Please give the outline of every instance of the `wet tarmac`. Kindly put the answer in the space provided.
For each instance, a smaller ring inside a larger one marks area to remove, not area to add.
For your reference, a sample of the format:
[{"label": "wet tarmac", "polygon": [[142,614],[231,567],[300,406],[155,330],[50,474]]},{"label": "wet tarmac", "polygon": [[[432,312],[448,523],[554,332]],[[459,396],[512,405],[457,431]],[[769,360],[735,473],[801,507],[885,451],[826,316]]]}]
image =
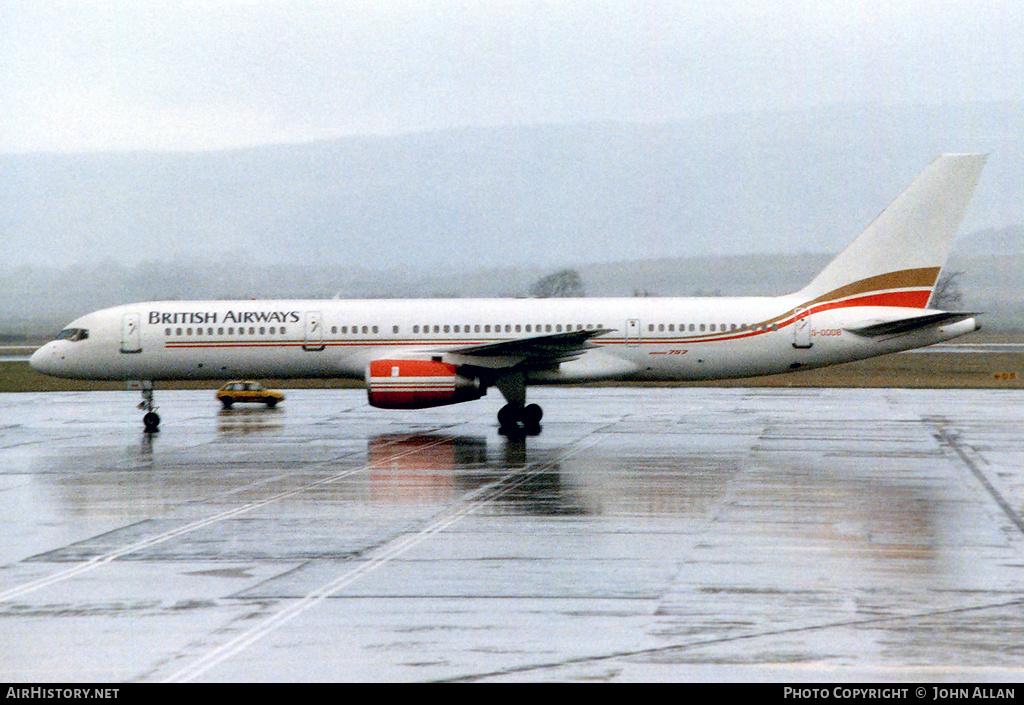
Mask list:
[{"label": "wet tarmac", "polygon": [[0,679],[7,681],[486,681],[490,680],[1019,681],[1024,672],[1024,394],[1018,391],[555,388],[529,391],[546,412],[541,435],[509,439],[496,429],[497,397],[437,410],[400,412],[372,410],[359,390],[291,391],[281,407],[221,410],[210,392],[158,392],[162,431],[144,435],[135,392],[0,394]]}]

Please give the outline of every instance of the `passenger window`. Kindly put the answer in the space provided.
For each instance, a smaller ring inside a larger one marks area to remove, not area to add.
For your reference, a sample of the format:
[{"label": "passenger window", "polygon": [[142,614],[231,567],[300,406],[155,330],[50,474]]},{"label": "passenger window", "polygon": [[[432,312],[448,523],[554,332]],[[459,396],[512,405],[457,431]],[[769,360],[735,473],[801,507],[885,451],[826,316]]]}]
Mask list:
[{"label": "passenger window", "polygon": [[392,330],[393,334],[398,334],[399,332],[399,326],[395,325]]}]

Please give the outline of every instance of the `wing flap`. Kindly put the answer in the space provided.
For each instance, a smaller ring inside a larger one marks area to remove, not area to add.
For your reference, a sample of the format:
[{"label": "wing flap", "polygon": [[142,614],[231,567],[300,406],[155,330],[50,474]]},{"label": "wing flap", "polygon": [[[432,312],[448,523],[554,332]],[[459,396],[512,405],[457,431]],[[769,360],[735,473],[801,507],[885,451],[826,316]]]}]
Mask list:
[{"label": "wing flap", "polygon": [[449,354],[464,360],[466,364],[490,368],[523,365],[531,367],[549,367],[559,363],[577,359],[587,351],[599,347],[589,341],[594,337],[610,332],[611,329],[598,328],[589,330],[580,330],[549,335],[537,336],[449,350]]}]

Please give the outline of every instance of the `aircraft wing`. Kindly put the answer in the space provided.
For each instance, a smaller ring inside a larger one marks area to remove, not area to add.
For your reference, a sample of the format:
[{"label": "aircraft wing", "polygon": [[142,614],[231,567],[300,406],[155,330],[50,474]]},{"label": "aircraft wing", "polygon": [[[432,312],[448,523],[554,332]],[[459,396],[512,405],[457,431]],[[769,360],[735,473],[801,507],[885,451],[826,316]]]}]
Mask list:
[{"label": "aircraft wing", "polygon": [[850,332],[867,337],[876,337],[905,334],[920,329],[951,323],[958,323],[981,314],[974,312],[952,312],[936,311],[936,312],[890,321],[868,323],[844,329]]},{"label": "aircraft wing", "polygon": [[495,343],[452,349],[448,350],[446,357],[455,357],[463,364],[494,369],[518,366],[537,368],[551,367],[559,363],[577,359],[587,351],[599,347],[588,341],[595,337],[612,331],[612,329],[599,328],[523,338]]}]

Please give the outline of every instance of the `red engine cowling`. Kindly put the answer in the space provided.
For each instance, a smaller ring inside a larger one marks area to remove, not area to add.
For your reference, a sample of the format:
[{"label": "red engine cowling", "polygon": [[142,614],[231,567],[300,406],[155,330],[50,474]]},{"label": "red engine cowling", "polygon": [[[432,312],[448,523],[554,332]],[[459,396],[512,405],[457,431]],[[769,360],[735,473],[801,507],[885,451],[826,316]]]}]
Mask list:
[{"label": "red engine cowling", "polygon": [[385,359],[372,361],[368,366],[366,376],[369,404],[376,407],[412,409],[446,405],[477,399],[485,393],[477,381],[458,374],[454,365],[435,361]]}]

